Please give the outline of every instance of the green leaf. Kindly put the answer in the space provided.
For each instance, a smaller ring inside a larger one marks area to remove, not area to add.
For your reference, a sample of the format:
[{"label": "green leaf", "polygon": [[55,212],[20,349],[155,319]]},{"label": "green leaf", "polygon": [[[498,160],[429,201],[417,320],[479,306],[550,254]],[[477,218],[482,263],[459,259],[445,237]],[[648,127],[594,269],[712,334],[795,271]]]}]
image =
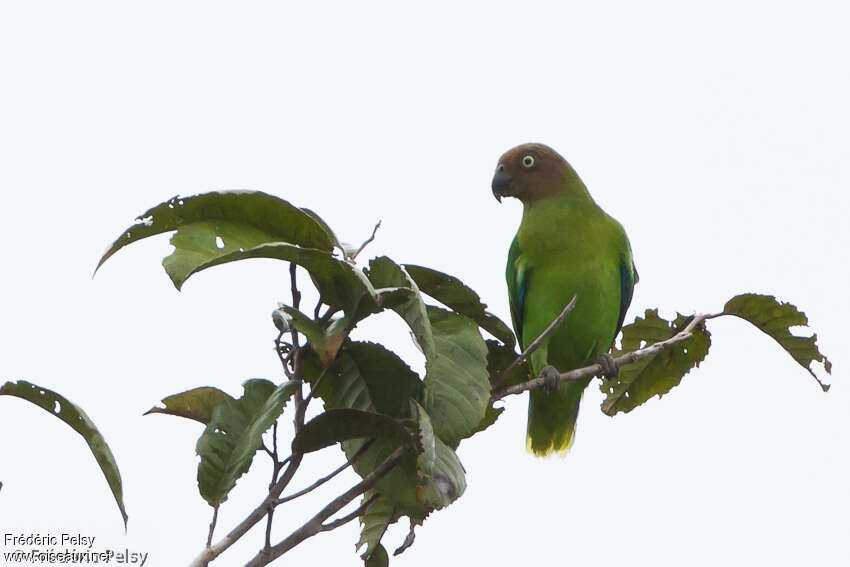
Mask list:
[{"label": "green leaf", "polygon": [[[654,355],[620,367],[619,377],[603,379],[600,388],[606,397],[602,404],[602,411],[611,417],[619,412],[628,412],[656,395],[660,397],[679,384],[684,375],[699,365],[708,353],[711,340],[709,331],[699,324],[693,331],[692,337],[686,341],[675,345]],[[618,356],[657,342],[667,340],[682,330],[692,319],[679,314],[674,321],[670,322],[658,316],[657,310],[646,310],[644,318],[637,317],[634,323],[623,327],[622,349],[612,354]]]},{"label": "green leaf", "polygon": [[[408,451],[398,464],[393,467],[385,476],[376,483],[374,490],[393,502],[397,515],[412,515],[421,516],[427,513],[427,507],[419,500],[417,488],[420,484],[417,469],[417,454],[413,451]],[[353,464],[353,468],[359,476],[364,477],[373,471],[391,455],[401,444],[397,441],[385,437],[375,439]],[[347,458],[351,459],[362,447],[367,439],[355,439],[342,442],[342,447]]]},{"label": "green leaf", "polygon": [[237,400],[228,401],[215,407],[208,425],[198,441],[196,450],[201,458],[198,469],[198,484],[201,495],[213,508],[224,502],[238,479],[249,469],[256,451],[261,445],[262,434],[278,419],[287,400],[299,386],[298,382],[288,381],[276,387],[269,380],[254,379],[245,382],[243,396]]},{"label": "green leaf", "polygon": [[31,402],[64,422],[81,435],[88,445],[98,464],[111,490],[124,522],[126,528],[128,518],[123,501],[123,491],[121,477],[115,458],[105,440],[94,424],[83,410],[59,394],[50,390],[28,382],[21,380],[17,382],[6,382],[0,389],[0,395],[8,395]]},{"label": "green leaf", "polygon": [[428,315],[433,335],[434,351],[426,351],[426,376],[424,382],[423,406],[431,418],[436,436],[452,447],[456,447],[460,440],[468,436],[484,419],[489,400],[490,390],[489,376],[487,368],[487,347],[480,335],[476,324],[466,317],[434,307],[428,307]]},{"label": "green leaf", "polygon": [[430,509],[441,509],[453,502],[465,492],[466,487],[465,472],[462,465],[455,452],[440,440],[436,438],[435,449],[435,459],[434,472],[428,482],[420,492],[420,499]]},{"label": "green leaf", "polygon": [[[325,401],[326,408],[351,408],[366,411],[372,411],[395,417],[403,417],[406,410],[409,397],[421,401],[422,383],[417,374],[400,358],[396,354],[379,344],[355,341],[346,341],[341,349],[333,366],[318,388],[316,394]],[[319,374],[315,371],[307,379],[314,383]]]},{"label": "green leaf", "polygon": [[408,324],[419,347],[425,353],[432,352],[434,348],[432,332],[425,305],[416,284],[403,269],[386,256],[372,259],[369,265],[368,276],[374,288],[406,288],[412,291],[395,295],[393,304],[390,308],[397,312]]},{"label": "green leaf", "polygon": [[214,387],[201,387],[169,396],[161,400],[165,407],[153,407],[143,415],[158,413],[177,416],[197,421],[206,425],[210,421],[214,408],[224,402],[234,400],[230,395]]},{"label": "green leaf", "polygon": [[453,310],[473,320],[482,328],[511,348],[517,343],[513,332],[502,320],[485,310],[487,306],[480,299],[478,294],[455,277],[426,267],[409,264],[405,264],[404,268],[409,275],[416,283],[420,291],[434,298]]},{"label": "green leaf", "polygon": [[822,383],[812,368],[812,362],[822,362],[827,373],[831,374],[832,363],[819,351],[816,343],[817,335],[805,337],[791,335],[790,326],[808,326],[808,317],[795,306],[789,303],[780,303],[775,297],[748,293],[736,296],[729,300],[724,308],[724,314],[733,315],[749,322],[771,337],[818,381],[824,391],[829,391],[829,385]]},{"label": "green leaf", "polygon": [[345,440],[367,438],[379,438],[392,440],[399,444],[415,445],[415,431],[416,425],[409,420],[403,420],[372,412],[350,409],[329,409],[307,422],[296,435],[292,443],[293,452],[307,453],[316,451]]},{"label": "green leaf", "polygon": [[[154,235],[196,225],[195,229],[185,230],[176,242],[186,250],[187,264],[191,264],[194,255],[194,263],[214,252],[208,247],[211,236],[214,249],[216,235],[224,241],[224,248],[217,250],[221,255],[239,247],[248,248],[266,242],[287,242],[304,247],[328,251],[339,243],[325,222],[311,211],[299,208],[280,198],[258,191],[224,191],[206,193],[182,198],[177,196],[148,210],[137,218],[135,223],[123,232],[103,255],[95,271],[110,257],[121,248],[138,240]],[[180,264],[178,260],[171,261]]]},{"label": "green leaf", "polygon": [[502,374],[520,355],[513,348],[493,340],[486,340],[487,352],[487,365],[489,377],[491,385],[496,386],[496,380],[499,380],[498,388],[503,388],[523,382],[531,379],[530,369],[527,360],[514,367],[508,375],[503,377]]},{"label": "green leaf", "polygon": [[[300,247],[285,243],[269,243],[250,248],[228,252],[204,263],[195,265],[191,271],[172,274],[172,279],[181,284],[190,275],[214,266],[234,261],[255,258],[276,259],[295,263],[308,271],[325,304],[344,309],[347,313],[357,311],[362,302],[366,306],[375,306],[375,291],[366,277],[360,269],[345,262],[338,260],[326,252],[318,250]],[[166,271],[170,270],[165,259]]]},{"label": "green leaf", "polygon": [[[397,521],[399,517],[396,513],[396,505],[388,498],[381,495],[366,509],[359,519],[361,526],[361,535],[359,540],[355,545],[355,549],[359,550],[365,545],[365,549],[361,556],[368,566],[370,560],[378,556],[376,560],[380,560],[381,550],[383,550],[383,556],[386,557],[386,552],[380,544],[380,540],[384,535],[389,525]],[[371,490],[363,494],[363,502],[373,497],[375,492]],[[382,563],[371,563],[380,565]]]},{"label": "green leaf", "polygon": [[426,307],[415,283],[403,269],[386,257],[371,260],[368,275],[375,288],[408,287],[414,292],[399,306],[394,308],[407,323],[426,358],[426,373],[423,406],[431,417],[436,435],[453,447],[476,428],[485,416],[490,390],[487,368],[487,348],[478,331],[478,326],[470,318],[434,307]]}]

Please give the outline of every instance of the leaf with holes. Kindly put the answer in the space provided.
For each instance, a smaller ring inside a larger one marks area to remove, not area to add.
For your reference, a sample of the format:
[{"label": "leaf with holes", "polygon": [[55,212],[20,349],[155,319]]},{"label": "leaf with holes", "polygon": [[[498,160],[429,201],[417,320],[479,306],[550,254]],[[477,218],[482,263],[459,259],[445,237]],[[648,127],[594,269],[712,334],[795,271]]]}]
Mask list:
[{"label": "leaf with holes", "polygon": [[747,293],[736,296],[729,300],[724,308],[724,314],[733,315],[751,323],[776,341],[803,367],[816,379],[824,391],[829,391],[829,385],[822,383],[812,368],[813,362],[821,362],[826,372],[831,375],[831,362],[820,352],[816,343],[817,334],[808,337],[792,336],[790,328],[796,326],[808,326],[807,316],[791,303],[781,303],[772,296]]},{"label": "leaf with holes", "polygon": [[0,389],[0,395],[6,395],[16,397],[31,402],[67,424],[85,440],[96,460],[111,490],[126,527],[128,517],[123,502],[123,490],[121,478],[115,458],[105,440],[94,424],[83,410],[59,394],[50,390],[28,382],[21,380],[17,382],[6,382]]},{"label": "leaf with holes", "polygon": [[343,441],[352,439],[375,438],[388,439],[396,445],[405,444],[416,447],[416,425],[412,420],[394,418],[378,413],[353,409],[329,409],[304,424],[293,440],[292,445],[293,452],[307,453],[316,451]]},{"label": "leaf with holes", "polygon": [[[280,198],[258,191],[219,191],[184,197],[175,197],[148,210],[138,217],[135,224],[126,229],[102,256],[96,270],[118,250],[136,241],[154,235],[181,229],[181,236],[176,236],[177,259],[171,256],[175,275],[191,271],[188,267],[209,261],[213,257],[243,248],[250,248],[266,242],[286,242],[303,247],[329,251],[339,242],[327,225],[311,211],[299,208]],[[178,277],[174,284],[179,288],[181,282]],[[181,254],[185,254],[185,260],[178,259]]]},{"label": "leaf with holes", "polygon": [[210,420],[214,408],[222,403],[235,400],[230,395],[214,387],[200,387],[163,398],[162,402],[166,407],[154,407],[147,411],[144,415],[154,414],[158,413],[182,417],[200,422],[206,425]]},{"label": "leaf with holes", "polygon": [[516,343],[515,337],[512,331],[501,319],[486,311],[486,305],[480,299],[478,294],[455,277],[426,267],[408,264],[404,264],[404,269],[415,282],[421,291],[439,301],[451,309],[473,320],[481,327],[512,349]]},{"label": "leaf with holes", "polygon": [[433,335],[434,351],[426,351],[426,376],[424,382],[423,406],[431,418],[436,436],[452,447],[456,447],[460,440],[468,436],[483,420],[489,403],[490,385],[487,367],[487,347],[479,332],[476,324],[469,319],[453,312],[428,306],[428,316]]},{"label": "leaf with holes", "polygon": [[201,458],[198,469],[198,484],[201,495],[213,508],[224,502],[238,479],[250,468],[255,452],[261,445],[262,434],[280,417],[287,400],[299,386],[297,382],[287,381],[277,387],[267,380],[253,379],[245,382],[243,396],[237,400],[228,401],[214,408],[211,419],[197,443],[196,451]]},{"label": "leaf with holes", "polygon": [[[607,396],[602,405],[602,411],[606,414],[612,416],[619,412],[628,412],[656,395],[661,397],[680,383],[685,374],[700,364],[707,354],[711,341],[709,332],[703,325],[699,325],[688,340],[631,364],[620,367],[618,377],[602,379],[601,390]],[[644,318],[637,317],[635,322],[624,327],[621,344],[622,350],[612,353],[617,356],[672,337],[684,328],[691,319],[680,314],[672,323],[658,316],[657,310],[646,310]]]}]

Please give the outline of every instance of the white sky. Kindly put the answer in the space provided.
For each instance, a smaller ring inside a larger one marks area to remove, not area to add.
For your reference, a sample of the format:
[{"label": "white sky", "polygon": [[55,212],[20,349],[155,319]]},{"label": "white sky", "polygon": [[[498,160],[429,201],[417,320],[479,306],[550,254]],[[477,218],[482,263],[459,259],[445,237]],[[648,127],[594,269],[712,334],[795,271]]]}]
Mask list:
[{"label": "white sky", "polygon": [[[575,448],[566,459],[536,460],[524,452],[526,397],[511,399],[499,424],[459,448],[470,486],[461,500],[427,520],[414,545],[393,565],[620,565],[848,565],[850,394],[846,379],[850,131],[847,8],[840,2],[717,2],[692,10],[681,2],[441,3],[417,11],[397,3],[153,2],[28,2],[0,3],[0,237],[4,253],[0,303],[0,379],[25,379],[55,389],[81,405],[104,433],[121,466],[130,521],[126,537],[106,484],[81,439],[63,424],[18,399],[0,398],[0,532],[77,532],[98,537],[96,546],[150,552],[149,566],[185,565],[202,549],[211,513],[195,487],[197,424],[163,416],[140,416],[163,396],[207,383],[237,394],[250,376],[281,380],[269,311],[288,296],[286,264],[261,260],[226,266],[197,275],[178,294],[158,263],[170,250],[165,236],[122,250],[92,281],[91,272],[101,252],[139,212],[176,194],[235,188],[262,189],[318,211],[345,241],[362,242],[378,219],[384,223],[368,253],[435,267],[456,275],[478,291],[496,314],[509,318],[502,265],[521,210],[516,201],[499,206],[489,192],[497,156],[518,143],[537,140],[554,146],[575,166],[599,204],[626,226],[641,276],[628,319],[655,305],[667,313],[717,310],[739,291],[771,292],[804,308],[836,368],[828,396],[778,346],[740,321],[711,321],[714,340],[708,361],[669,395],[612,420],[597,411],[602,395],[592,386],[585,397]],[[360,565],[352,547],[359,529],[354,523],[296,548],[283,563],[293,565]],[[218,517],[221,536],[260,500],[268,478],[264,460],[239,483]],[[358,331],[422,366],[402,324],[390,314]],[[356,479],[351,473],[315,498],[292,504],[276,516],[277,540]],[[306,462],[295,488],[341,463],[340,453],[332,449]],[[259,548],[260,528],[214,565],[239,566]],[[384,538],[390,550],[403,540],[403,527]]]}]

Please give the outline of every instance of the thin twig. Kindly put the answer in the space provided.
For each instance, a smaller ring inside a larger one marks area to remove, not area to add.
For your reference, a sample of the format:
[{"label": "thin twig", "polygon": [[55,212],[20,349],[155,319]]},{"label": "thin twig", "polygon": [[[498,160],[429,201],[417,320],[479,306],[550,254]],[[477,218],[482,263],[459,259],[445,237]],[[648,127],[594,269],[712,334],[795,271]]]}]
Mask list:
[{"label": "thin twig", "polygon": [[374,441],[373,438],[364,443],[353,456],[342,465],[326,476],[321,478],[309,486],[290,495],[280,498],[274,505],[279,505],[292,500],[310,492],[333,478],[347,468],[355,463]]},{"label": "thin twig", "polygon": [[573,295],[570,301],[561,312],[539,336],[506,368],[497,376],[493,383],[492,389],[498,388],[502,383],[518,365],[526,361],[533,352],[542,345],[543,341],[561,325],[566,317],[574,308],[577,301],[577,295]]},{"label": "thin twig", "polygon": [[367,499],[356,509],[352,512],[342,517],[322,525],[320,532],[329,531],[335,529],[360,516],[381,494],[375,493]]},{"label": "thin twig", "polygon": [[261,442],[261,446],[264,451],[268,454],[275,464],[276,462],[277,464],[277,460],[276,456],[273,451],[269,449],[265,443],[266,442]]},{"label": "thin twig", "polygon": [[294,262],[290,262],[290,274],[291,290],[293,306],[294,310],[298,310],[300,305],[301,295],[297,288],[296,275],[297,266]]},{"label": "thin twig", "polygon": [[208,536],[206,545],[208,549],[211,545],[213,536],[217,521],[217,517],[219,508],[217,505],[214,509],[213,516],[209,528]]},{"label": "thin twig", "polygon": [[371,488],[393,468],[400,462],[410,448],[403,444],[395,450],[392,454],[370,473],[344,493],[332,501],[304,524],[280,542],[267,551],[263,550],[247,563],[244,567],[260,567],[268,564],[305,540],[321,532],[326,531],[324,522],[356,498]]},{"label": "thin twig", "polygon": [[304,400],[306,404],[312,399],[319,386],[326,375],[328,370],[327,367],[322,370],[320,374],[316,380],[313,384],[310,391]]},{"label": "thin twig", "polygon": [[209,563],[228,549],[242,537],[255,525],[267,515],[268,509],[277,499],[292,479],[301,462],[303,454],[295,453],[281,462],[289,464],[281,477],[261,504],[256,507],[251,513],[216,544],[208,546],[188,567],[207,567]]},{"label": "thin twig", "polygon": [[[625,354],[613,360],[617,368],[654,355],[677,344],[681,343],[691,338],[694,328],[705,320],[714,318],[723,314],[715,314],[713,315],[695,315],[686,327],[669,339],[655,343],[639,350]],[[526,382],[511,386],[493,394],[490,399],[491,404],[510,395],[517,394],[530,390],[542,387],[546,380],[542,377],[538,377]],[[599,375],[603,370],[601,363],[561,373],[559,383],[572,380],[579,380]]]},{"label": "thin twig", "polygon": [[356,258],[365,247],[374,240],[377,231],[381,225],[380,219],[375,226],[370,237],[365,241],[361,245],[349,258],[352,261],[356,259]]}]

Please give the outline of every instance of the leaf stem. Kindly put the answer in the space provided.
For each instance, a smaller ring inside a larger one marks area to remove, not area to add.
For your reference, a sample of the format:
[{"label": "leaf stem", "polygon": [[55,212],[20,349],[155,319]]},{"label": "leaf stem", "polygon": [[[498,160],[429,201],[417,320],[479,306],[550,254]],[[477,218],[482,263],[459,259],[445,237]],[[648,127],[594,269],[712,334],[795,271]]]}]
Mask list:
[{"label": "leaf stem", "polygon": [[219,508],[217,505],[214,509],[212,519],[209,528],[208,536],[206,546],[208,548],[210,548],[212,541],[213,536],[217,521],[217,517]]}]

